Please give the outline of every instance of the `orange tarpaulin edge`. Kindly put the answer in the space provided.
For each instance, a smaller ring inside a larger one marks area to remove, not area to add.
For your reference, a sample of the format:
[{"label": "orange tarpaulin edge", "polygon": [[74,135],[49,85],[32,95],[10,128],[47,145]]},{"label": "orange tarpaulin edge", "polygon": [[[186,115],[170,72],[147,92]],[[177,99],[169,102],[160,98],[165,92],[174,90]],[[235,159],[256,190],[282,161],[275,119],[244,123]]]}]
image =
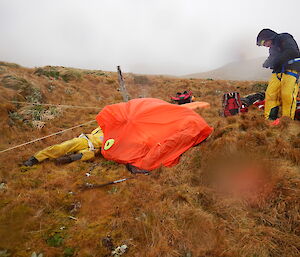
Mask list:
[{"label": "orange tarpaulin edge", "polygon": [[210,108],[210,104],[206,102],[198,101],[194,102],[188,103],[181,105],[181,106],[189,108],[193,110],[197,109],[198,108]]}]

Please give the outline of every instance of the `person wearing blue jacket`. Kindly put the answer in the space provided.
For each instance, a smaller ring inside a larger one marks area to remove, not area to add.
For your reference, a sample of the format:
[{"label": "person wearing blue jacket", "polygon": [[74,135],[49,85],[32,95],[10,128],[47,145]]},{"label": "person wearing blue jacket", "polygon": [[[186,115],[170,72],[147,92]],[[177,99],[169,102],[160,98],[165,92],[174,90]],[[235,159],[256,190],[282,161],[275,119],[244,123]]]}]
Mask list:
[{"label": "person wearing blue jacket", "polygon": [[299,89],[298,82],[300,71],[300,54],[298,46],[292,35],[285,33],[279,34],[270,29],[263,29],[258,33],[256,45],[261,46],[269,47],[269,56],[263,64],[263,68],[269,68],[273,70],[271,78],[270,78],[266,92],[265,103],[265,109],[264,114],[266,119],[275,120],[278,118],[279,111],[279,107],[281,107],[282,116],[286,116],[294,119],[296,107],[296,99]]}]

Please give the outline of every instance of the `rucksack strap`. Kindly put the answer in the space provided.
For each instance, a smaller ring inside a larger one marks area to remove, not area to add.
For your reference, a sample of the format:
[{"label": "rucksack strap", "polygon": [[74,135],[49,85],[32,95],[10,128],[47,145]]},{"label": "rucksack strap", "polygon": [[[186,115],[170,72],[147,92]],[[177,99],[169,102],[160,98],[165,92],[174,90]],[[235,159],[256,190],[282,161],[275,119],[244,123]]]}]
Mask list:
[{"label": "rucksack strap", "polygon": [[292,64],[296,62],[300,62],[300,58],[296,58],[291,60],[290,61],[289,59],[288,64]]},{"label": "rucksack strap", "polygon": [[292,72],[288,71],[285,73],[288,75],[290,75],[295,77],[297,82],[298,82],[299,76],[299,74],[297,73]]},{"label": "rucksack strap", "polygon": [[[292,72],[288,71],[285,71],[285,72],[281,73],[283,72],[280,73],[276,73],[276,76],[279,81],[281,81],[282,77],[282,74],[284,73],[288,75],[294,76],[296,79],[297,84],[299,79],[299,74],[297,73]],[[281,76],[278,75],[281,74]]]},{"label": "rucksack strap", "polygon": [[[298,84],[299,74],[293,72],[287,71],[286,72],[285,64],[282,65],[281,74],[284,73],[295,77],[296,79],[296,81]],[[300,62],[300,58],[295,58],[293,59],[288,61],[287,63],[288,65],[298,62]],[[277,78],[281,81],[281,78],[278,77],[278,73],[276,73]],[[282,75],[281,76],[282,78]]]},{"label": "rucksack strap", "polygon": [[77,137],[79,138],[83,138],[87,140],[89,148],[89,151],[95,151],[95,148],[93,144],[87,136],[83,133]]}]

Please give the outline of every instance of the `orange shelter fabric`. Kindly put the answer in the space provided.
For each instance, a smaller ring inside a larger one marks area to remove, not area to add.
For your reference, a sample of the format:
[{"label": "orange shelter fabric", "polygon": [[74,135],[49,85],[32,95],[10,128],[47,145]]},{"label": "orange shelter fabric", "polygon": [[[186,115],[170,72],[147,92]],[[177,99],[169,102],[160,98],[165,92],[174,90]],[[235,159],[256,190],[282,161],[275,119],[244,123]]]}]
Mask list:
[{"label": "orange shelter fabric", "polygon": [[180,155],[186,151],[191,147],[198,144],[207,138],[212,133],[213,128],[209,126],[203,118],[191,109],[178,105],[171,104],[159,99],[151,98],[140,98],[121,103],[106,106],[97,116],[96,119],[104,134],[103,147],[101,151],[102,155],[107,159],[126,164],[129,163],[141,169],[150,170],[156,169],[162,165],[169,167],[178,163]]}]

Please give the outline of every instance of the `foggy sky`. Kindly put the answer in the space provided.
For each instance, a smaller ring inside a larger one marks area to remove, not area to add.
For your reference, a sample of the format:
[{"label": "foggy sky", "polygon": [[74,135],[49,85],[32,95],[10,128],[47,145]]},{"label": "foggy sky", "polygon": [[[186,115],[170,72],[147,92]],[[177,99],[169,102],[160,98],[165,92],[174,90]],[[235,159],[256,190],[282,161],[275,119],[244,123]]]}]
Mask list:
[{"label": "foggy sky", "polygon": [[279,0],[149,0],[0,0],[0,61],[14,62],[27,67],[36,67],[50,65],[116,71],[116,66],[120,64],[123,71],[136,73],[180,75],[205,71],[217,68],[230,62],[245,59],[250,59],[268,55],[268,48],[256,47],[256,37],[259,31],[264,28],[269,28],[279,33],[288,32],[293,35],[296,40],[300,45],[300,0],[294,0],[285,1]]}]

